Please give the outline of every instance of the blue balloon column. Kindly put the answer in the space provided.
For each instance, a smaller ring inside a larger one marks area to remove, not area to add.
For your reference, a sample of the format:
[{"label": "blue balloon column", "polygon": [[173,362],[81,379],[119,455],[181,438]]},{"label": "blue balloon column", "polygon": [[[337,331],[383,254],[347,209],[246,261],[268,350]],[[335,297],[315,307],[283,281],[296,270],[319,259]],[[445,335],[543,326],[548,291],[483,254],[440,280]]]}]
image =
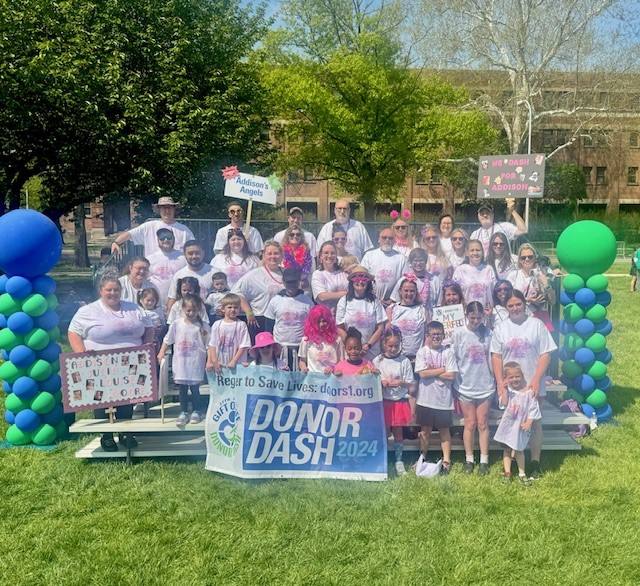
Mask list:
[{"label": "blue balloon column", "polygon": [[607,395],[612,383],[608,375],[608,365],[613,357],[606,345],[608,336],[612,330],[612,325],[607,316],[607,308],[611,302],[611,294],[607,291],[608,279],[601,273],[609,267],[615,258],[616,250],[615,237],[609,228],[598,222],[584,221],[572,225],[562,233],[558,242],[558,259],[570,273],[564,277],[560,300],[564,307],[560,330],[564,337],[564,342],[558,354],[563,362],[561,380],[568,388],[564,396],[576,400],[586,416],[591,417],[595,412],[598,422],[604,422],[612,417],[612,409],[608,402]]},{"label": "blue balloon column", "polygon": [[62,239],[54,223],[45,216],[32,210],[14,210],[0,217],[0,268],[6,273],[0,277],[0,346],[3,362],[0,366],[0,376],[5,393],[5,419],[10,426],[5,437],[12,445],[49,445],[67,432],[62,405],[61,380],[59,375],[60,333],[58,326],[56,283],[47,273],[59,261],[62,250]]}]

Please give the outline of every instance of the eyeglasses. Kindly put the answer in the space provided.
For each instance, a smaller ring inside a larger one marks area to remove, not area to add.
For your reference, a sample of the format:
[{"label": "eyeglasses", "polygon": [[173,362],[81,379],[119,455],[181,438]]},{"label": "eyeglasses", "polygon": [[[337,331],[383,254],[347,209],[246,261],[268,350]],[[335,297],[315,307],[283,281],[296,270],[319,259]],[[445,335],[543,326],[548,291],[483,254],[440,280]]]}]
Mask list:
[{"label": "eyeglasses", "polygon": [[395,237],[393,236],[380,236],[380,240],[394,240]]},{"label": "eyeglasses", "polygon": [[521,260],[532,260],[534,259],[534,255],[522,255],[518,258]]},{"label": "eyeglasses", "polygon": [[440,332],[434,332],[427,334],[428,337],[433,338],[442,338],[443,336],[444,335]]},{"label": "eyeglasses", "polygon": [[345,237],[334,237],[333,240],[335,242],[346,242],[347,238]]},{"label": "eyeglasses", "polygon": [[453,242],[461,242],[465,240],[465,238],[463,237],[452,237],[449,239]]},{"label": "eyeglasses", "polygon": [[230,209],[229,212],[229,214],[237,215],[238,214],[242,214],[243,212],[243,210],[241,209]]},{"label": "eyeglasses", "polygon": [[348,211],[349,209],[349,207],[336,207],[333,209],[340,211]]},{"label": "eyeglasses", "polygon": [[423,238],[425,239],[423,240],[430,241],[434,241],[438,240],[438,237],[436,236],[428,236]]},{"label": "eyeglasses", "polygon": [[158,240],[161,241],[170,241],[174,240],[174,237],[169,235],[165,235],[167,236],[158,236]]}]

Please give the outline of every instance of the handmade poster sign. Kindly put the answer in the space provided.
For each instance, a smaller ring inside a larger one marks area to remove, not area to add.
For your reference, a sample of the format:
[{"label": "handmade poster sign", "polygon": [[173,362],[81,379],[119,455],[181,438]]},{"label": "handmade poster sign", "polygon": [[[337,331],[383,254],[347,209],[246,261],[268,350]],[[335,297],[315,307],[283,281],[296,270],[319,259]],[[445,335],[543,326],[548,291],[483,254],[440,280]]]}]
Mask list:
[{"label": "handmade poster sign", "polygon": [[251,201],[275,205],[276,203],[277,189],[274,188],[273,179],[244,173],[237,173],[235,174],[228,174],[228,178],[225,176],[225,188],[224,195],[234,199],[253,200]]},{"label": "handmade poster sign", "polygon": [[436,307],[433,311],[433,320],[442,323],[444,327],[445,338],[450,338],[453,331],[457,328],[465,325],[464,309],[462,304],[456,304],[456,305]]},{"label": "handmade poster sign", "polygon": [[478,199],[497,198],[542,198],[544,190],[545,154],[513,154],[512,155],[484,156],[480,157],[479,162],[477,195]]},{"label": "handmade poster sign", "polygon": [[206,469],[244,478],[329,478],[383,480],[387,479],[387,449],[380,380],[376,375],[334,377],[315,373],[285,372],[266,366],[251,366],[232,369],[223,368],[221,373],[209,372],[210,398],[205,427],[207,450]]},{"label": "handmade poster sign", "polygon": [[158,395],[155,345],[150,344],[122,349],[65,354],[60,355],[64,412],[72,412],[156,400]]}]

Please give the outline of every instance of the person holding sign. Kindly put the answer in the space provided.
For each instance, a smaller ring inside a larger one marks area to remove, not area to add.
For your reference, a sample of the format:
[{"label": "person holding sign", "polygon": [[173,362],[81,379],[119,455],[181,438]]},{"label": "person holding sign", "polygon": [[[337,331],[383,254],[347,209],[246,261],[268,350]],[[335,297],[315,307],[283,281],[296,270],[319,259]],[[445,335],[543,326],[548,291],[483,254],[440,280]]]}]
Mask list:
[{"label": "person holding sign", "polygon": [[255,254],[259,253],[263,248],[263,241],[261,235],[255,227],[250,225],[248,235],[246,232],[244,217],[244,211],[240,204],[236,201],[232,201],[227,205],[228,215],[231,223],[221,228],[217,232],[214,244],[214,253],[219,254],[224,248],[228,240],[229,231],[232,229],[241,230],[244,232],[249,245],[249,251]]},{"label": "person holding sign", "polygon": [[[107,350],[137,346],[154,342],[154,328],[150,319],[146,317],[141,307],[133,303],[121,300],[121,285],[117,278],[106,276],[99,282],[99,300],[79,308],[71,321],[68,331],[68,340],[73,352],[83,352],[93,350]],[[101,445],[104,451],[117,451],[118,447],[111,433],[101,435]],[[116,406],[116,418],[121,419],[131,419],[133,414],[133,405]],[[120,442],[129,447],[135,447],[137,443],[134,437],[120,434]],[[94,416],[101,419],[107,418],[105,409],[95,409]]]},{"label": "person holding sign", "polygon": [[486,255],[489,250],[489,245],[491,238],[495,233],[500,232],[504,233],[511,242],[518,236],[529,233],[522,217],[516,212],[515,199],[510,199],[506,201],[508,205],[507,211],[514,219],[515,225],[508,222],[500,222],[496,223],[494,220],[494,208],[489,204],[482,204],[478,210],[478,217],[481,227],[471,234],[471,239],[476,239],[480,241]]}]

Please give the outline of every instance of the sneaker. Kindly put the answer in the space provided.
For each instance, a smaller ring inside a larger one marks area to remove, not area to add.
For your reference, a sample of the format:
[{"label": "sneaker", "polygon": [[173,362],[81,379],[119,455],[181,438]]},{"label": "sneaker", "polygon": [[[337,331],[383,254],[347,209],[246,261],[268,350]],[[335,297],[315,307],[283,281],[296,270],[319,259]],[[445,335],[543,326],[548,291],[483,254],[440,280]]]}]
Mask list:
[{"label": "sneaker", "polygon": [[176,426],[181,429],[185,429],[184,428],[189,421],[189,416],[187,412],[181,412],[179,416],[177,417],[176,422]]},{"label": "sneaker", "polygon": [[120,444],[128,448],[134,448],[138,446],[138,443],[135,437],[131,434],[124,434],[120,433],[119,438]]},{"label": "sneaker", "polygon": [[192,424],[197,424],[201,422],[202,418],[199,412],[197,411],[193,411],[189,419],[189,423]]},{"label": "sneaker", "polygon": [[102,436],[100,440],[100,444],[104,452],[114,452],[118,451],[118,447],[113,437],[114,436]]},{"label": "sneaker", "polygon": [[512,484],[511,483],[512,479],[512,475],[511,474],[503,473],[502,478],[502,483],[506,485]]},{"label": "sneaker", "polygon": [[486,463],[480,463],[478,467],[478,475],[480,476],[484,476],[489,474],[489,465]]},{"label": "sneaker", "polygon": [[532,479],[531,479],[526,476],[520,476],[519,479],[522,485],[526,487],[531,486],[532,482]]},{"label": "sneaker", "polygon": [[463,465],[463,473],[468,474],[472,474],[474,470],[475,466],[476,465],[472,462],[465,461]]},{"label": "sneaker", "polygon": [[445,476],[449,474],[453,465],[449,462],[445,462],[443,461],[440,473],[441,476]]},{"label": "sneaker", "polygon": [[530,464],[530,469],[528,477],[532,480],[536,480],[540,478],[542,474],[539,461],[532,460]]},{"label": "sneaker", "polygon": [[406,473],[406,469],[404,464],[402,460],[395,462],[395,468],[398,475],[399,476],[403,475]]}]

